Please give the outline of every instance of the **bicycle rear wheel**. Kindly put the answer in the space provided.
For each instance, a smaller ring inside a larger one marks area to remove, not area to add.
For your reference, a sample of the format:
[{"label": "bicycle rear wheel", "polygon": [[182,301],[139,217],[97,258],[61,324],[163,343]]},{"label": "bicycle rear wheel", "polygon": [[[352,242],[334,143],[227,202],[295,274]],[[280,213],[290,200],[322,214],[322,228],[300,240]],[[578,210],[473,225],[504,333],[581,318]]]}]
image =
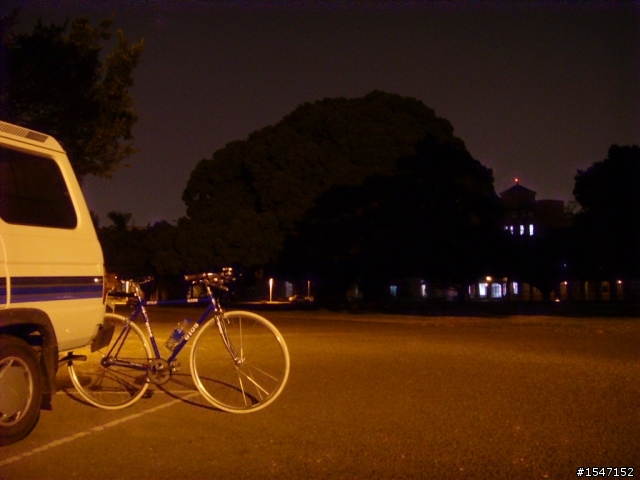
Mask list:
[{"label": "bicycle rear wheel", "polygon": [[222,410],[233,413],[245,413],[257,411],[272,403],[281,393],[288,379],[290,364],[288,349],[283,338],[276,328],[264,318],[250,312],[237,311],[225,313],[222,328],[237,356],[234,358],[224,343],[221,331],[215,318],[206,323],[196,335],[190,357],[191,374],[198,390],[211,404]]},{"label": "bicycle rear wheel", "polygon": [[[82,349],[74,350],[73,354],[86,356],[86,360],[74,360],[69,366],[69,372],[71,379],[79,394],[84,400],[97,407],[114,410],[126,407],[136,402],[145,392],[148,387],[147,369],[151,351],[149,344],[141,329],[135,324],[118,315],[105,314],[104,328],[114,326],[114,333],[108,345],[92,353],[90,345]],[[117,362],[126,362],[126,366]]]}]

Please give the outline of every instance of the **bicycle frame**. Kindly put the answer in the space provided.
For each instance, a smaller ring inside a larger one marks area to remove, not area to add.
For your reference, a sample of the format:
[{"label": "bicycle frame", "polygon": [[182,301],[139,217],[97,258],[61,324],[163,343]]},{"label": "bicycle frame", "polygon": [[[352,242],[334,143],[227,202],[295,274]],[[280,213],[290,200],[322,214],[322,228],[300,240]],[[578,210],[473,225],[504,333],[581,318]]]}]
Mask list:
[{"label": "bicycle frame", "polygon": [[213,294],[210,285],[206,283],[207,297],[202,299],[189,300],[176,300],[148,301],[143,299],[138,287],[134,286],[134,293],[125,295],[136,300],[136,305],[133,311],[129,316],[125,328],[120,332],[119,337],[103,360],[105,366],[116,365],[142,370],[148,370],[150,365],[143,365],[118,359],[119,349],[123,343],[121,339],[129,333],[128,325],[133,322],[142,314],[144,324],[152,346],[154,357],[149,360],[162,360],[162,356],[151,325],[150,319],[145,307],[150,306],[177,305],[190,305],[196,303],[208,303],[207,307],[190,329],[184,335],[182,339],[174,348],[166,361],[171,365],[200,326],[207,322],[210,316],[214,317],[223,342],[235,364],[241,364],[242,360],[229,340],[224,323],[222,320],[224,312],[218,300]]}]

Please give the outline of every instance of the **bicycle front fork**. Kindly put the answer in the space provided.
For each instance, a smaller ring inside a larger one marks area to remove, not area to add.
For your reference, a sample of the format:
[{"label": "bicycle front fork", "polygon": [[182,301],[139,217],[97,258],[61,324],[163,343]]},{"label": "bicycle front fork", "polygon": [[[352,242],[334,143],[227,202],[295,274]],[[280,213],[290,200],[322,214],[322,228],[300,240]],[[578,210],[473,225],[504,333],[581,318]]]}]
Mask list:
[{"label": "bicycle front fork", "polygon": [[236,350],[228,336],[225,322],[226,317],[222,314],[216,316],[216,322],[221,338],[233,361],[236,366],[242,365],[244,360],[241,355],[238,354]]}]

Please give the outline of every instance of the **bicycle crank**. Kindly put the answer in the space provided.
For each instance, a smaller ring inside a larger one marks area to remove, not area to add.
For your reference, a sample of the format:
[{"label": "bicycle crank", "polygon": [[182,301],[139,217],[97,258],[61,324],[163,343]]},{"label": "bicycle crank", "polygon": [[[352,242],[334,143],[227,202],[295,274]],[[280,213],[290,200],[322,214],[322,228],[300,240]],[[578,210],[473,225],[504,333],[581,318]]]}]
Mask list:
[{"label": "bicycle crank", "polygon": [[167,361],[163,359],[152,359],[149,364],[148,377],[154,384],[158,385],[162,385],[169,381],[172,375],[172,369]]}]

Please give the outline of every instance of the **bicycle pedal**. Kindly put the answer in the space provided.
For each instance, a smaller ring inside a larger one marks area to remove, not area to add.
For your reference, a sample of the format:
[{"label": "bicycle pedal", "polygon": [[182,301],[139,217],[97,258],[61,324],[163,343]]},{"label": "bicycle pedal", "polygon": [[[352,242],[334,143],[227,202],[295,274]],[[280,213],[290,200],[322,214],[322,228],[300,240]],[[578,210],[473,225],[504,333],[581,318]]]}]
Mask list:
[{"label": "bicycle pedal", "polygon": [[63,363],[66,362],[71,365],[74,361],[87,361],[87,356],[85,355],[81,355],[73,354],[73,351],[66,355],[66,356],[59,359],[59,363]]}]

